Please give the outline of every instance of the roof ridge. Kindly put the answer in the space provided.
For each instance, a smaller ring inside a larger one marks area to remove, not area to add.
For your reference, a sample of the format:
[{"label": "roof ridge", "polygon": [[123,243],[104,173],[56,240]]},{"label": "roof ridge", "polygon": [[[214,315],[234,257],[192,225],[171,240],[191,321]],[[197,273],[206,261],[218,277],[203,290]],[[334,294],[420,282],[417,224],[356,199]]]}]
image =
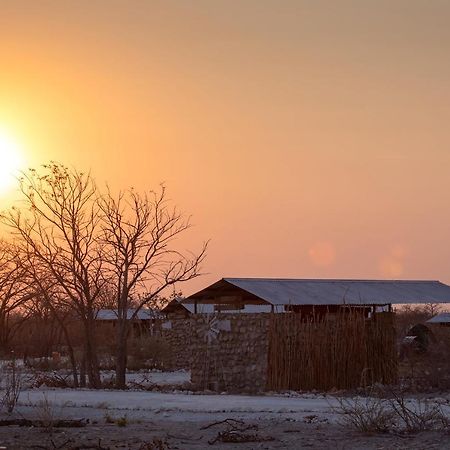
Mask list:
[{"label": "roof ridge", "polygon": [[430,280],[424,279],[419,280],[411,279],[357,279],[323,278],[325,279],[317,278],[275,278],[253,277],[224,277],[223,280],[226,281],[236,280],[251,281],[293,281],[300,282],[298,281],[313,282],[374,282],[378,283],[383,282],[389,283],[396,282],[400,282],[404,283],[407,282],[416,283],[420,282],[426,283],[435,282],[440,283],[440,281],[431,279]]}]

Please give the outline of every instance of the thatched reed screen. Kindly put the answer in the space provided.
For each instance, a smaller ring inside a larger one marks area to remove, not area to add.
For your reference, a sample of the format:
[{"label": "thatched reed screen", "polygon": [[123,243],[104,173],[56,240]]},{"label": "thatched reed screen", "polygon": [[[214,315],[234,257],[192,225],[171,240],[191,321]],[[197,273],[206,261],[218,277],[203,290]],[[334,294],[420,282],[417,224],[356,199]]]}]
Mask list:
[{"label": "thatched reed screen", "polygon": [[351,313],[326,315],[319,321],[306,320],[299,314],[271,314],[269,329],[269,344],[267,386],[267,390],[311,390],[348,389],[377,382],[387,384],[395,382],[397,377],[397,357],[395,337],[394,318],[390,313],[377,314],[371,319],[364,318],[361,313]]}]

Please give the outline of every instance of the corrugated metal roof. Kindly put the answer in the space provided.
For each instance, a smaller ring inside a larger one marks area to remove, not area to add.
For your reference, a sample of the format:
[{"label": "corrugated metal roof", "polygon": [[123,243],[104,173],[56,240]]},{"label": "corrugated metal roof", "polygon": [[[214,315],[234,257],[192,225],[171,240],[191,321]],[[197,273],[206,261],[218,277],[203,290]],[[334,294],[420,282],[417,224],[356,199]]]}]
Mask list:
[{"label": "corrugated metal roof", "polygon": [[428,320],[427,319],[427,323],[450,323],[450,313],[441,313],[437,315]]},{"label": "corrugated metal roof", "polygon": [[223,281],[242,289],[274,305],[322,305],[345,304],[368,304],[373,305],[423,303],[450,303],[450,287],[438,281],[390,280],[349,280],[327,279],[323,280],[317,279],[275,279],[253,278],[224,278]]},{"label": "corrugated metal roof", "polygon": [[[157,311],[150,309],[142,309],[138,311],[136,316],[136,320],[148,320],[162,317],[161,314]],[[103,309],[97,311],[96,320],[117,320],[118,316],[117,310],[109,309]],[[127,319],[131,319],[136,310],[137,309],[127,309]]]}]

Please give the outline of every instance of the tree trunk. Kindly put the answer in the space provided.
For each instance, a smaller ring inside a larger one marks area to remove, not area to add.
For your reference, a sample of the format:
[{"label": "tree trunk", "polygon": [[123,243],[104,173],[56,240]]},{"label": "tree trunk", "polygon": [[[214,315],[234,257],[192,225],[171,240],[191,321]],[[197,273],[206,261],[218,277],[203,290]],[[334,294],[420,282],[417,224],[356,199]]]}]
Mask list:
[{"label": "tree trunk", "polygon": [[80,387],[85,388],[86,386],[86,364],[85,359],[86,361],[85,352],[83,352],[80,368]]},{"label": "tree trunk", "polygon": [[6,313],[0,313],[0,354],[6,354],[8,350],[8,344],[9,330],[7,317]]},{"label": "tree trunk", "polygon": [[89,386],[95,389],[100,388],[100,374],[98,362],[98,358],[96,344],[95,336],[94,323],[93,317],[89,317],[84,321],[85,331],[85,357],[86,371],[88,378],[89,382]]},{"label": "tree trunk", "polygon": [[69,358],[71,363],[71,367],[73,379],[74,387],[76,388],[80,386],[78,376],[78,372],[74,349],[71,342],[69,333],[67,327],[62,318],[58,315],[54,309],[52,309],[52,313],[59,325],[61,331],[64,337],[68,350]]},{"label": "tree trunk", "polygon": [[126,380],[127,358],[127,334],[128,328],[126,319],[119,318],[118,322],[116,340],[116,388],[122,390],[126,388]]},{"label": "tree trunk", "polygon": [[78,375],[77,366],[74,350],[72,345],[68,331],[65,325],[64,326],[61,320],[60,325],[67,345],[69,357],[71,364],[71,365],[74,387],[77,388],[79,387]]}]

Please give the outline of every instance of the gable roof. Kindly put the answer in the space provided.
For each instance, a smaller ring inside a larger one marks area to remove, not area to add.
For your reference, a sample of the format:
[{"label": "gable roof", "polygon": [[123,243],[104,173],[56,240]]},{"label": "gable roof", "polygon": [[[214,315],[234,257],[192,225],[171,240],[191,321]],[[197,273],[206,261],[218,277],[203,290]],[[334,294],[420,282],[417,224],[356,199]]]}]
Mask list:
[{"label": "gable roof", "polygon": [[[185,303],[185,298],[177,297],[173,299],[166,305],[161,309],[161,313],[164,314],[173,313],[179,311],[183,311],[187,313],[195,313],[195,305],[192,303]],[[203,305],[198,305],[197,312],[200,313],[214,313],[214,305],[210,304],[201,304]]]},{"label": "gable roof", "polygon": [[260,299],[273,305],[327,305],[350,304],[384,305],[388,304],[433,303],[450,303],[450,287],[438,281],[392,280],[350,280],[328,279],[282,279],[260,278],[224,278],[187,298],[184,302],[201,301],[208,302],[208,296],[211,300],[225,292],[236,292],[236,288],[244,295],[249,294],[255,298]]}]

